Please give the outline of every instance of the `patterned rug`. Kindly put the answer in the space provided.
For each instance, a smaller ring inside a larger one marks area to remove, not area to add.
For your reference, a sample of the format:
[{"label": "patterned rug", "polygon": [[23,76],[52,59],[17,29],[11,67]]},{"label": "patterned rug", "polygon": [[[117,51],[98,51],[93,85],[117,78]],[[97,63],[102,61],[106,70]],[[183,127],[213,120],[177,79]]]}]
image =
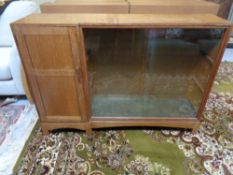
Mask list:
[{"label": "patterned rug", "polygon": [[20,115],[23,111],[25,107],[26,106],[20,105],[10,105],[6,106],[0,107],[0,145],[2,144],[6,137],[9,132],[10,134],[11,127],[16,123],[20,116]]},{"label": "patterned rug", "polygon": [[[198,131],[194,134],[186,130],[168,130],[155,128],[149,129],[100,130],[93,133],[91,137],[86,136],[83,132],[73,131],[52,133],[47,136],[42,136],[40,127],[35,130],[16,169],[17,174],[28,174],[37,175],[41,174],[68,175],[155,175],[205,175],[209,174],[214,175],[228,175],[233,174],[233,95],[232,91],[233,83],[233,63],[223,63],[220,70],[212,92],[208,100],[204,114],[204,119]],[[220,93],[219,89],[223,90]]]}]

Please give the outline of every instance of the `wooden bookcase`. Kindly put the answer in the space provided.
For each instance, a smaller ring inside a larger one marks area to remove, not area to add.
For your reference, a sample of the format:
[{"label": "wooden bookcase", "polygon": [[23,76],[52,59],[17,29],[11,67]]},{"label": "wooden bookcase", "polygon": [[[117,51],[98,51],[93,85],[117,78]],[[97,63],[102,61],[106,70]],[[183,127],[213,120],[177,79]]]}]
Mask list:
[{"label": "wooden bookcase", "polygon": [[51,130],[61,128],[74,128],[84,130],[89,133],[94,128],[149,126],[188,128],[196,129],[202,118],[202,114],[225,48],[231,32],[232,24],[225,20],[210,14],[200,15],[176,15],[102,14],[34,14],[12,24],[12,28],[20,53],[31,93],[39,113],[42,130],[46,133]]}]

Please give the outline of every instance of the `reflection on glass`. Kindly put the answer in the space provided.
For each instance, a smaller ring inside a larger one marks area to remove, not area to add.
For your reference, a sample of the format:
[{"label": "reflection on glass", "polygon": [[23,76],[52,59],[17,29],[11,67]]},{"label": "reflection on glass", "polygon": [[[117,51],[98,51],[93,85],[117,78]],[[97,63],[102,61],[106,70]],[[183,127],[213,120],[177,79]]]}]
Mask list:
[{"label": "reflection on glass", "polygon": [[222,29],[84,29],[85,46],[87,59],[92,109],[92,116],[102,116],[111,117],[115,116],[150,117],[195,117],[205,89],[221,40],[224,30]]}]

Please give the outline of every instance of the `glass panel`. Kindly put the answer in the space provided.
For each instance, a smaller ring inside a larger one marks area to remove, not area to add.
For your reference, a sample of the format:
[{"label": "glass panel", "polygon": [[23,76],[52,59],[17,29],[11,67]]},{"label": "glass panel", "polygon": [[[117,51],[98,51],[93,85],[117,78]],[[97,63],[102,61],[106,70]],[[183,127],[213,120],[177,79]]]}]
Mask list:
[{"label": "glass panel", "polygon": [[103,116],[110,117],[114,116],[153,117],[195,117],[205,89],[213,63],[216,57],[224,30],[225,29],[84,29],[85,46],[86,52],[89,77],[89,84],[92,101],[92,116]]}]

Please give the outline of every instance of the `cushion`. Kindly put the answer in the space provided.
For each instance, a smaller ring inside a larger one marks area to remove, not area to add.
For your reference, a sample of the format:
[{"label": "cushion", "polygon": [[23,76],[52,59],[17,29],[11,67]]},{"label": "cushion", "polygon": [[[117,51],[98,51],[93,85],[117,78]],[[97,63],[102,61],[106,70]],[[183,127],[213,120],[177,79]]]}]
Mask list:
[{"label": "cushion", "polygon": [[0,46],[12,46],[14,42],[14,39],[11,31],[10,24],[11,23],[28,15],[36,11],[37,10],[37,6],[35,2],[29,1],[15,1],[11,3],[10,3],[1,16],[0,25]]},{"label": "cushion", "polygon": [[11,49],[13,48],[9,47],[0,47],[0,81],[4,80],[8,80],[12,79],[12,77],[9,65],[10,57]]}]

